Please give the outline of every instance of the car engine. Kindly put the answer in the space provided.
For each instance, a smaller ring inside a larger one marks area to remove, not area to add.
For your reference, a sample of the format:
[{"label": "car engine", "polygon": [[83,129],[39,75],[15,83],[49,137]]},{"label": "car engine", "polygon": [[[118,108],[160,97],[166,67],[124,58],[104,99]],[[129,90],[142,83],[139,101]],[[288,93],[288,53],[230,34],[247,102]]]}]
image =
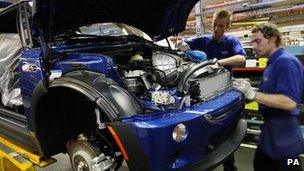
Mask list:
[{"label": "car engine", "polygon": [[124,77],[123,79],[126,86],[140,100],[145,109],[164,111],[162,110],[178,109],[188,105],[208,100],[215,95],[225,91],[230,87],[230,73],[223,68],[217,65],[215,60],[211,61],[203,61],[199,62],[190,60],[184,56],[180,57],[179,55],[165,52],[156,51],[152,53],[152,58],[145,58],[139,53],[134,54],[129,60],[123,71]]}]

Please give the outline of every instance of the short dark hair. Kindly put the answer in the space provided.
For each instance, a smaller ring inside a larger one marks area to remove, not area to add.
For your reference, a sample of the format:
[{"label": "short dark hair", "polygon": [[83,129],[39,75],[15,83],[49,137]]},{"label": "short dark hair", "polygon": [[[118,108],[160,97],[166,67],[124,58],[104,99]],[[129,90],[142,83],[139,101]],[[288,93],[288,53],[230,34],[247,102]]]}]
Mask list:
[{"label": "short dark hair", "polygon": [[269,23],[267,24],[261,24],[254,26],[253,30],[252,28],[252,33],[256,33],[256,32],[260,31],[266,39],[269,39],[273,37],[276,37],[276,45],[277,47],[281,45],[281,34],[277,28],[277,26],[273,24],[269,24]]},{"label": "short dark hair", "polygon": [[231,24],[232,17],[232,13],[229,11],[225,9],[221,9],[216,11],[215,12],[213,16],[214,20],[216,17],[221,19],[223,18],[226,18],[228,22],[228,26],[232,25]]}]

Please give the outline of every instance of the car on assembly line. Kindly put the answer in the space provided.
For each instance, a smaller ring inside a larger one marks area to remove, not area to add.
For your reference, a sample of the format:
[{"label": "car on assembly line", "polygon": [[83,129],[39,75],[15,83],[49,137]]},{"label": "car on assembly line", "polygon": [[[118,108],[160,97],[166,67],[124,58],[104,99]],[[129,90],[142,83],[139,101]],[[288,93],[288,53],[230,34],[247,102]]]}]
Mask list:
[{"label": "car on assembly line", "polygon": [[68,153],[74,170],[118,170],[124,159],[131,171],[190,170],[209,170],[220,164],[238,148],[246,132],[247,124],[243,118],[244,98],[242,94],[231,87],[231,73],[216,64],[216,60],[191,60],[184,52],[155,44],[158,41],[183,31],[188,15],[198,0],[92,0],[88,1],[72,0],[41,0],[33,2],[21,1],[0,9],[0,90],[2,103],[0,107],[0,136],[43,159],[47,159],[58,153]]}]

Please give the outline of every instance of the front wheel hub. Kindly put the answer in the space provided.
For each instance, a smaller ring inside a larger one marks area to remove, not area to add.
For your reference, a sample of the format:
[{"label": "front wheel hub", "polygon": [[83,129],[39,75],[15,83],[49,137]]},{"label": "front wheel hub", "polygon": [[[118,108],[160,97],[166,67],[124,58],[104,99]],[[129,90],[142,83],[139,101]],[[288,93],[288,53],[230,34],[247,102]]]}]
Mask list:
[{"label": "front wheel hub", "polygon": [[71,146],[69,150],[69,154],[72,167],[74,171],[111,171],[116,169],[112,168],[112,166],[114,166],[113,158],[106,156],[102,153],[101,153],[99,149],[88,142],[86,141],[79,140],[72,143]]}]

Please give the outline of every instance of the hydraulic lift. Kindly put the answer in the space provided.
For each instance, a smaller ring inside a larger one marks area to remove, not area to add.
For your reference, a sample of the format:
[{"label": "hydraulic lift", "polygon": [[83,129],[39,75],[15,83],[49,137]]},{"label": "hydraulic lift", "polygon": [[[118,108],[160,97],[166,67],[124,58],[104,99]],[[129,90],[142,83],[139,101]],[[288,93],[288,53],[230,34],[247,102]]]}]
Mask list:
[{"label": "hydraulic lift", "polygon": [[26,150],[25,150],[11,142],[0,136],[0,145],[1,143],[0,150],[0,171],[36,171],[36,166],[43,167],[55,162],[56,160],[51,158],[46,160],[42,159],[41,157]]}]

